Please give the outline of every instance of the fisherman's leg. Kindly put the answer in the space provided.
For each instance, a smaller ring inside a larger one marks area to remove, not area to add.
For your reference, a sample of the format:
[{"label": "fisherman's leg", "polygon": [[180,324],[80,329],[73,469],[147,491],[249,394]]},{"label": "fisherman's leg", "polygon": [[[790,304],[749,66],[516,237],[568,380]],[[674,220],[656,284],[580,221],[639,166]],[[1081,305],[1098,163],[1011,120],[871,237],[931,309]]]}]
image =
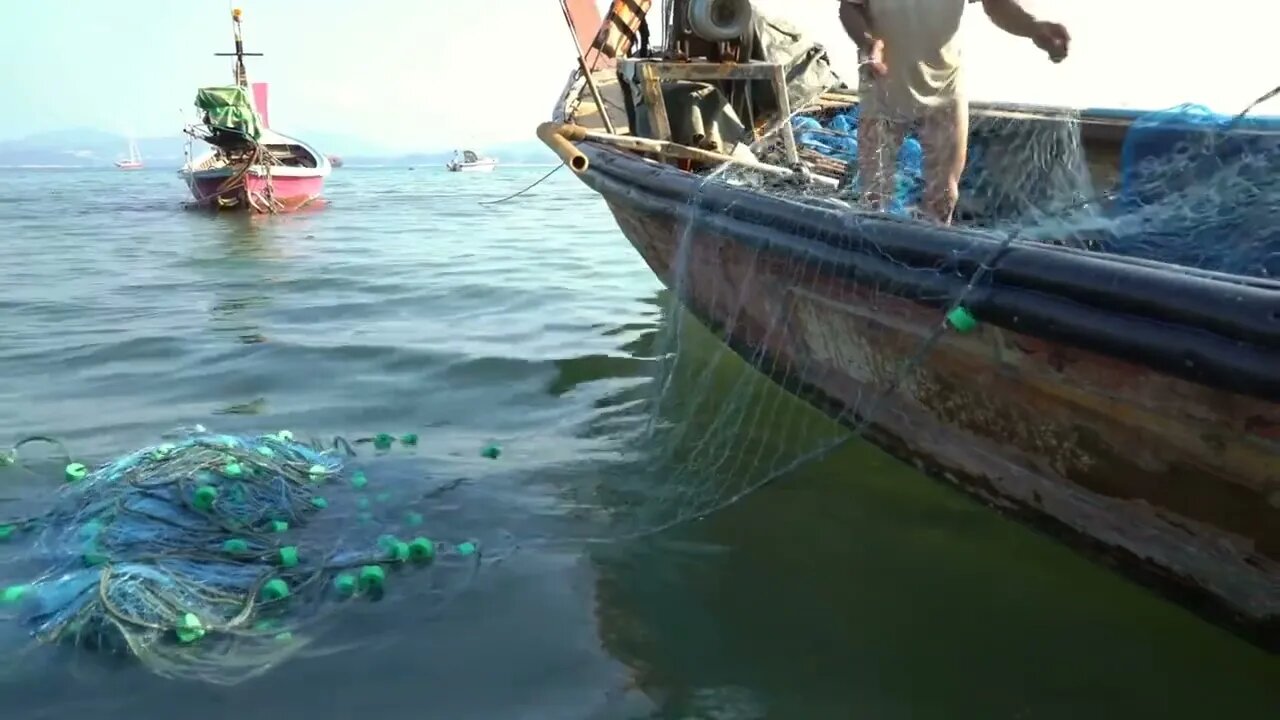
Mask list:
[{"label": "fisherman's leg", "polygon": [[968,105],[964,99],[958,98],[953,101],[929,109],[923,116],[919,133],[924,159],[923,167],[925,186],[924,195],[925,211],[941,224],[950,224],[959,198],[959,183],[966,163],[968,136]]},{"label": "fisherman's leg", "polygon": [[864,113],[859,116],[858,133],[858,175],[862,203],[873,210],[883,210],[895,192],[898,154],[904,139],[908,125],[880,114]]}]

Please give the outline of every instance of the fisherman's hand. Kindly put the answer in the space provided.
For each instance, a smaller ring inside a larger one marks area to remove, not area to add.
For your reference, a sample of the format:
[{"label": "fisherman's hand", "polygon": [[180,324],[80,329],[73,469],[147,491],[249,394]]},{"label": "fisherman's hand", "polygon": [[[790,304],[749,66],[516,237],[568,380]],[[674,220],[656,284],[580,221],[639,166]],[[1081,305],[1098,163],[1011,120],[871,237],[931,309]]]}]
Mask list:
[{"label": "fisherman's hand", "polygon": [[1071,37],[1066,28],[1061,24],[1050,22],[1038,22],[1032,38],[1035,45],[1046,52],[1052,62],[1057,63],[1062,61],[1067,56]]},{"label": "fisherman's hand", "polygon": [[862,63],[868,67],[875,76],[882,76],[886,75],[888,70],[884,58],[884,44],[882,40],[878,39],[874,39]]}]

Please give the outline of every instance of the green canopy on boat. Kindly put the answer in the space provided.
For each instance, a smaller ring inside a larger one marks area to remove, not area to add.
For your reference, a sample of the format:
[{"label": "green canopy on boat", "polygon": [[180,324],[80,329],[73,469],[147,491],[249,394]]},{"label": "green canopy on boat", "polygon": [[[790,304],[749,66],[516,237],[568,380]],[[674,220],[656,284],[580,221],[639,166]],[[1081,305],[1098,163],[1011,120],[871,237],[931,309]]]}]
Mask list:
[{"label": "green canopy on boat", "polygon": [[255,110],[247,88],[236,86],[198,88],[195,104],[197,108],[207,113],[209,125],[238,131],[255,140],[261,137],[261,122]]}]

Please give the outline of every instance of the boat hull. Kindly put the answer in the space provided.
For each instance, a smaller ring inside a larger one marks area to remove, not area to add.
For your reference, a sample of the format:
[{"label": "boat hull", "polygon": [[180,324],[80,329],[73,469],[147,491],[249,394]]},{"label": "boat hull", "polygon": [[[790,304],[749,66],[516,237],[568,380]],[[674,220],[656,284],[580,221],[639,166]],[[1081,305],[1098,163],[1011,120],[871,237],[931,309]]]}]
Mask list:
[{"label": "boat hull", "polygon": [[476,163],[450,163],[445,167],[452,172],[493,172],[496,168],[497,162],[478,162]]},{"label": "boat hull", "polygon": [[[588,143],[578,146],[590,157],[590,169],[579,177],[603,196],[622,231],[664,284],[680,290],[682,303],[747,360],[787,389],[844,422],[859,427],[866,438],[899,458],[1126,571],[1131,577],[1276,653],[1280,649],[1280,377],[1272,329],[1280,304],[1268,306],[1266,291],[1240,295],[1271,318],[1256,346],[1237,341],[1219,349],[1210,338],[1180,354],[1167,348],[1202,337],[1193,328],[1167,341],[1165,324],[1130,328],[1131,314],[1079,306],[1055,321],[1053,298],[1011,286],[977,290],[973,302],[982,323],[970,333],[948,332],[921,358],[922,348],[939,327],[950,289],[936,267],[917,274],[884,265],[883,243],[870,243],[858,224],[806,224],[804,213],[773,221],[759,195],[729,190],[705,208],[692,199],[696,178]],[[1115,287],[1160,289],[1194,307],[1193,292],[1221,290],[1144,264],[1124,264],[1121,270],[1137,279]],[[1011,260],[1011,275],[1026,267],[1046,275],[1063,257],[1082,272],[1099,258],[1034,247]],[[880,219],[887,233],[910,245],[912,225]],[[1073,329],[1072,323],[1095,322],[1091,335]],[[1140,347],[1168,342],[1164,355]]]},{"label": "boat hull", "polygon": [[277,172],[268,177],[264,174],[253,172],[246,173],[240,181],[228,182],[232,175],[227,169],[192,173],[189,181],[196,206],[212,209],[244,211],[263,213],[293,212],[308,206],[317,201],[323,194],[325,176],[321,174],[284,174]]}]

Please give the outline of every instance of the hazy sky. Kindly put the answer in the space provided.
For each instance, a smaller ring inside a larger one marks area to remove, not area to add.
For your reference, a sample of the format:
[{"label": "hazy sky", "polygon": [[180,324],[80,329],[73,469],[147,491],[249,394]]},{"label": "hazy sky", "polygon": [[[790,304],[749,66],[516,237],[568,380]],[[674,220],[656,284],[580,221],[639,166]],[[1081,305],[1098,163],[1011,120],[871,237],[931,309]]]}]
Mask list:
[{"label": "hazy sky", "polygon": [[[575,58],[556,0],[238,0],[244,14],[247,49],[267,54],[250,60],[250,77],[272,83],[271,124],[303,136],[307,130],[352,135],[398,149],[425,149],[529,138],[536,123],[546,118]],[[228,0],[34,0],[6,3],[0,33],[1,140],[40,131],[86,126],[144,136],[173,135],[191,117],[195,87],[231,82],[230,61],[212,54],[231,50]],[[965,23],[972,93],[977,97],[1084,105],[1160,107],[1196,100],[1231,113],[1280,81],[1280,66],[1266,49],[1280,18],[1280,3],[1264,0],[1038,0],[1027,4],[1068,24],[1076,41],[1069,61],[1054,67],[1025,41],[1008,38],[992,28],[976,5]],[[783,13],[827,45],[838,68],[847,68],[855,53],[836,22],[836,0],[758,0],[758,8]]]}]

